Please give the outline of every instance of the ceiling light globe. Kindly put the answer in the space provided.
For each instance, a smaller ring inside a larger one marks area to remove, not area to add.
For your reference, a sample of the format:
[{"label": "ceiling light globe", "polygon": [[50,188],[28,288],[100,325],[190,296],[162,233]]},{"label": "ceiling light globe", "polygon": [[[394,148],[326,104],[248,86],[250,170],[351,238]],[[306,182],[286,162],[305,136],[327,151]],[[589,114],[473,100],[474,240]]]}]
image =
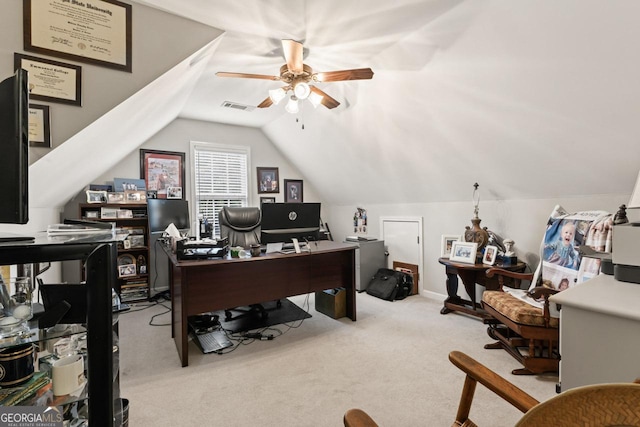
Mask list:
[{"label": "ceiling light globe", "polygon": [[308,98],[309,102],[313,105],[314,108],[316,108],[321,104],[323,97],[323,96],[318,94],[314,92],[315,93],[311,93]]},{"label": "ceiling light globe", "polygon": [[295,114],[299,112],[299,105],[297,97],[293,96],[292,95],[284,109],[289,113],[294,114]]},{"label": "ceiling light globe", "polygon": [[279,89],[275,89],[269,90],[269,97],[274,104],[277,105],[280,101],[286,97],[286,91],[282,88],[277,88]]},{"label": "ceiling light globe", "polygon": [[304,82],[299,82],[301,83],[296,84],[294,88],[294,92],[295,96],[299,99],[305,99],[308,97],[311,92],[310,88],[308,84]]}]

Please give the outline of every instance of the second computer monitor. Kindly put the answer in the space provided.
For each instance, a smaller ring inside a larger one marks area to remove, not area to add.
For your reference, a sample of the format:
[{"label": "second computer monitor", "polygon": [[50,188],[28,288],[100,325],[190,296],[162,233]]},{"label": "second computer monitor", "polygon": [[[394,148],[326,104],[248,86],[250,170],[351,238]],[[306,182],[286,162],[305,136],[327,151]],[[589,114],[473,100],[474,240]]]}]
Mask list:
[{"label": "second computer monitor", "polygon": [[310,240],[318,240],[318,236],[320,228],[320,203],[262,203],[261,236],[261,244],[274,243],[290,243],[292,238],[296,238],[301,241]]}]

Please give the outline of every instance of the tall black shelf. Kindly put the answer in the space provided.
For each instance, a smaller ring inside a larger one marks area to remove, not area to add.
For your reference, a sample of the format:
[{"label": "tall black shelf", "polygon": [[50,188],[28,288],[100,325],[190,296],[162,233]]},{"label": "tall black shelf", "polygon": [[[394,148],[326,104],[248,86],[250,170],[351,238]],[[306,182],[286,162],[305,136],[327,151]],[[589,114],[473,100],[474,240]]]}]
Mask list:
[{"label": "tall black shelf", "polygon": [[117,257],[117,244],[112,234],[87,236],[87,235],[49,237],[46,233],[37,233],[34,241],[0,243],[0,265],[23,264],[60,261],[79,260],[85,264],[87,297],[87,344],[88,360],[87,364],[88,388],[88,411],[89,421],[92,426],[114,426],[114,386],[112,310],[112,289],[117,283],[116,271]]}]

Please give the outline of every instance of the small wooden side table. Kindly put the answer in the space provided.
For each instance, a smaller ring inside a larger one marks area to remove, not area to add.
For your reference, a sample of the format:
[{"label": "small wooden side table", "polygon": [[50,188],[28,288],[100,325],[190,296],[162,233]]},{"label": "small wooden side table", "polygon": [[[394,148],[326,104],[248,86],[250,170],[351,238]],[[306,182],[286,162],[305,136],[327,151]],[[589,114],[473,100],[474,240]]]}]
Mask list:
[{"label": "small wooden side table", "polygon": [[[475,283],[482,285],[488,290],[496,290],[500,289],[497,275],[490,279],[486,275],[486,271],[492,267],[496,267],[516,272],[524,272],[526,264],[522,262],[507,266],[499,264],[492,266],[481,264],[470,264],[451,261],[447,258],[439,258],[438,262],[446,266],[446,287],[448,295],[440,312],[442,314],[447,314],[453,311],[459,311],[482,319],[485,323],[489,323],[493,318],[483,310],[480,303],[476,302],[476,298]],[[458,276],[462,281],[465,289],[471,300],[466,300],[457,295],[458,287]],[[504,278],[504,284],[516,288],[520,286],[520,282],[513,279]]]}]

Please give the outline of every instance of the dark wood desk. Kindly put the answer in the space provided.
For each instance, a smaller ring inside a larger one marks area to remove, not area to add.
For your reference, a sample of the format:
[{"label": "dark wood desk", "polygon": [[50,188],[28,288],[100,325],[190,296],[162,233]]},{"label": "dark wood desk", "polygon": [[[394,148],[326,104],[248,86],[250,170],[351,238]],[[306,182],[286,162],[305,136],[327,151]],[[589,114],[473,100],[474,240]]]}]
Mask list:
[{"label": "dark wood desk", "polygon": [[[514,265],[506,266],[497,264],[493,266],[482,264],[469,264],[451,261],[447,258],[439,258],[438,262],[446,266],[446,287],[448,296],[444,302],[444,306],[441,310],[441,314],[446,314],[453,311],[457,311],[481,318],[485,323],[494,319],[483,310],[480,303],[476,302],[476,298],[475,283],[482,285],[488,290],[495,290],[500,289],[497,277],[489,278],[485,274],[488,269],[493,267],[497,267],[516,272],[523,272],[526,267],[526,263],[520,262]],[[465,300],[457,295],[458,287],[458,276],[461,278],[466,291],[472,300]],[[519,283],[515,284],[512,279],[505,278],[505,284],[514,287],[519,287]]]},{"label": "dark wood desk", "polygon": [[169,258],[169,276],[172,304],[172,333],[183,367],[188,365],[188,316],[196,315],[201,313],[285,298],[291,296],[343,286],[346,290],[347,317],[356,321],[355,280],[355,251],[357,245],[326,241],[309,244],[311,251],[298,254],[262,254],[258,257],[242,259],[179,260],[168,248],[164,248]]}]

